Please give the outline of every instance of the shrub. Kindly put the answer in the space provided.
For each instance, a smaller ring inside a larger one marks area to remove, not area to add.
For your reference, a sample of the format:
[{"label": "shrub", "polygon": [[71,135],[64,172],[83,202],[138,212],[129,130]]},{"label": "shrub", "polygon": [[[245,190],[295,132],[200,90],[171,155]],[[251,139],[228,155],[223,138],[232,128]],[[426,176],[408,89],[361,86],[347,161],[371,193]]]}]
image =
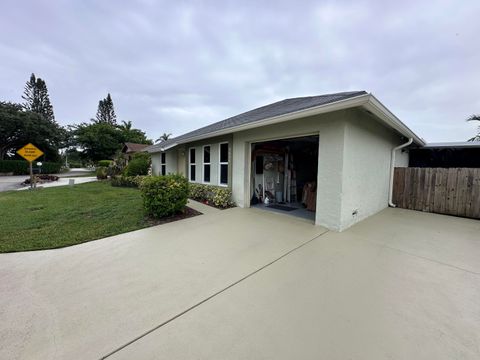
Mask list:
[{"label": "shrub", "polygon": [[[29,175],[29,165],[27,161],[23,160],[0,160],[0,173],[12,173],[15,175]],[[45,174],[59,173],[63,164],[60,163],[46,162],[42,162],[41,171],[44,175]],[[33,164],[34,167],[38,167],[36,165],[37,160]]]},{"label": "shrub", "polygon": [[189,198],[209,204],[219,208],[227,208],[235,205],[231,199],[232,195],[231,190],[227,188],[209,185],[203,184],[190,184]]},{"label": "shrub", "polygon": [[216,187],[214,190],[212,201],[213,205],[220,208],[228,208],[233,206],[234,204],[232,200],[231,201],[232,194],[230,189],[226,188],[222,188]]},{"label": "shrub", "polygon": [[125,169],[124,174],[126,176],[131,176],[146,175],[148,174],[148,170],[150,166],[150,162],[149,159],[145,158],[135,158],[131,160],[130,161]]},{"label": "shrub", "polygon": [[132,155],[132,159],[140,159],[147,160],[149,163],[151,160],[151,155],[149,153],[145,152],[139,152]]},{"label": "shrub", "polygon": [[122,176],[115,176],[111,177],[111,185],[117,187],[131,187],[138,188],[145,177],[143,176],[126,176],[120,175]]},{"label": "shrub", "polygon": [[108,167],[114,162],[111,160],[99,160],[98,162],[98,166],[101,167]]},{"label": "shrub", "polygon": [[199,201],[203,201],[207,200],[208,192],[208,185],[198,184],[191,183],[189,186],[189,198]]},{"label": "shrub", "polygon": [[169,174],[164,176],[153,176],[145,177],[140,186],[143,200],[144,208],[148,215],[158,218],[169,216],[179,212],[183,211],[186,205],[188,197],[188,189],[189,185],[187,179],[180,175]]},{"label": "shrub", "polygon": [[107,172],[107,168],[105,167],[97,167],[96,169],[96,173],[97,179],[101,180],[103,179],[107,179],[108,175]]}]

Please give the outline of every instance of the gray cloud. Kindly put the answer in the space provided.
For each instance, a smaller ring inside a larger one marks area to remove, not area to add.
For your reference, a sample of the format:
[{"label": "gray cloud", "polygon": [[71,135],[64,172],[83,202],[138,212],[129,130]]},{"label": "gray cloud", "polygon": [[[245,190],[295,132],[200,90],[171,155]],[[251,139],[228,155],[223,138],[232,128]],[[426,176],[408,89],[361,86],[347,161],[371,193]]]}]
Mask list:
[{"label": "gray cloud", "polygon": [[430,141],[460,141],[472,136],[476,126],[463,120],[473,112],[480,112],[480,56],[478,42],[480,3],[476,1],[327,1],[193,1],[189,2],[131,1],[32,1],[3,2],[0,17],[0,32],[5,35],[0,39],[0,100],[20,101],[24,83],[32,71],[47,81],[58,121],[62,124],[86,121],[95,115],[98,100],[111,92],[119,119],[130,120],[153,138],[164,132],[178,134],[282,98],[361,89],[373,92],[380,100],[422,137]]}]

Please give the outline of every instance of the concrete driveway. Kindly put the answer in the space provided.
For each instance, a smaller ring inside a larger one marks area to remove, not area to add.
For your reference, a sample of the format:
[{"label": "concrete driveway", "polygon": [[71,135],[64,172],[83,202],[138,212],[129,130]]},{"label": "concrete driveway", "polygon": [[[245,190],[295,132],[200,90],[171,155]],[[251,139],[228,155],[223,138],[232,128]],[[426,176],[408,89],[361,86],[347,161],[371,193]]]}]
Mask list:
[{"label": "concrete driveway", "polygon": [[0,358],[98,359],[107,356],[112,359],[350,359],[479,359],[480,353],[480,221],[395,209],[388,209],[342,233],[334,233],[293,218],[252,209],[237,208],[220,212],[210,210],[206,215],[68,248],[49,251],[0,255],[0,336],[2,340]]}]

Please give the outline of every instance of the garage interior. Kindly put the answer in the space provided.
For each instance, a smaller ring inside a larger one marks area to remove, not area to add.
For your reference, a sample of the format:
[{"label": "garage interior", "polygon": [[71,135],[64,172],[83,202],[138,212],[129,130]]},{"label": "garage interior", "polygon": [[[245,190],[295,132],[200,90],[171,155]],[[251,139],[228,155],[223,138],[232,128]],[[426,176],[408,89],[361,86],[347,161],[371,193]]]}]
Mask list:
[{"label": "garage interior", "polygon": [[250,206],[266,210],[290,215],[306,219],[315,222],[318,163],[319,135],[308,136],[253,143],[252,148],[250,190]]}]

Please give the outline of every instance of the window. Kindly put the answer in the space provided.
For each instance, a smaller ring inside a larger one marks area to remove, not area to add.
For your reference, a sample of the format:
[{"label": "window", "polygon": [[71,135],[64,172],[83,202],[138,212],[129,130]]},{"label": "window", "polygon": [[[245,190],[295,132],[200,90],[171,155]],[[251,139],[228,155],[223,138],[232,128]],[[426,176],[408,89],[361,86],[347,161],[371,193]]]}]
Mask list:
[{"label": "window", "polygon": [[190,181],[196,181],[196,152],[195,148],[190,148],[189,153],[189,173]]},{"label": "window", "polygon": [[166,175],[166,153],[161,153],[161,176]]},{"label": "window", "polygon": [[220,150],[219,159],[219,184],[222,185],[228,185],[228,171],[229,173],[228,165],[229,167],[228,161],[228,157],[229,147],[228,143],[221,143],[219,146]]},{"label": "window", "polygon": [[210,173],[211,169],[210,156],[210,147],[211,146],[207,145],[203,147],[203,182],[208,183],[210,183]]}]

